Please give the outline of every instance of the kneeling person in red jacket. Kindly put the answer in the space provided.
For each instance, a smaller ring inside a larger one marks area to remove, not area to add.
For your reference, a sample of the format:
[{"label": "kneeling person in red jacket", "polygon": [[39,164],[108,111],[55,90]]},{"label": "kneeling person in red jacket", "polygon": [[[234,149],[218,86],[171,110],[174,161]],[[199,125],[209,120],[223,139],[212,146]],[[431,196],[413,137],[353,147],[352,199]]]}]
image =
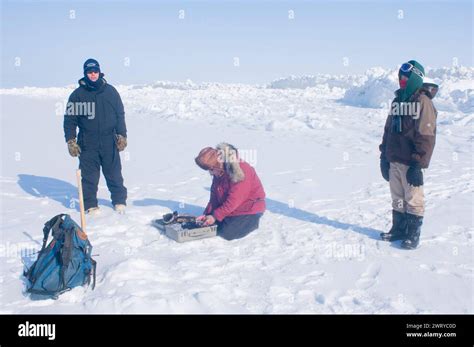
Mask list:
[{"label": "kneeling person in red jacket", "polygon": [[265,193],[262,184],[253,167],[239,158],[237,149],[233,145],[222,143],[215,148],[207,147],[201,150],[195,161],[199,167],[210,172],[213,177],[210,200],[202,216],[198,217],[197,221],[202,221],[205,225],[218,224],[218,235],[227,240],[240,239],[258,228],[260,219],[266,209],[265,200]]}]

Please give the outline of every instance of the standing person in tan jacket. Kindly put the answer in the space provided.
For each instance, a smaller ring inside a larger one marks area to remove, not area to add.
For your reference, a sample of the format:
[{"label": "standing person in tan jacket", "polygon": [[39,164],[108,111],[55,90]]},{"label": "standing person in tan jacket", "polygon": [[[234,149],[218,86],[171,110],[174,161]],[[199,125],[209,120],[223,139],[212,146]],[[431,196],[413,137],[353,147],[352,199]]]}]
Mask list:
[{"label": "standing person in tan jacket", "polygon": [[428,168],[435,144],[436,134],[436,122],[437,112],[431,100],[439,89],[435,83],[423,83],[424,73],[424,67],[413,59],[402,65],[399,71],[399,80],[400,88],[395,92],[396,96],[391,105],[391,109],[386,121],[382,143],[379,148],[381,152],[380,163],[382,176],[389,182],[392,200],[392,207],[393,225],[389,232],[380,234],[382,239],[388,241],[403,240],[401,246],[406,249],[413,249],[418,247],[424,212],[423,174],[422,169]]}]

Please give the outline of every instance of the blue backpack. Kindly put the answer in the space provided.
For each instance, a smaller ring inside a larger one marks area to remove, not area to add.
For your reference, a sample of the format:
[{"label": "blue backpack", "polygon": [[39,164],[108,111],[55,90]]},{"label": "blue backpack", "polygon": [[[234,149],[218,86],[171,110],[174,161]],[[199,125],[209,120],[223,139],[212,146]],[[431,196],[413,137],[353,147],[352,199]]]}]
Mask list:
[{"label": "blue backpack", "polygon": [[[86,235],[76,223],[66,214],[61,214],[54,217],[45,224],[43,231],[44,235],[43,244],[36,261],[23,275],[28,279],[27,293],[36,294],[56,299],[61,294],[77,286],[82,286],[86,284],[90,284],[92,278],[92,290],[95,286],[96,262],[91,256],[92,247]],[[52,240],[46,248],[46,245],[50,232],[52,232]]]}]

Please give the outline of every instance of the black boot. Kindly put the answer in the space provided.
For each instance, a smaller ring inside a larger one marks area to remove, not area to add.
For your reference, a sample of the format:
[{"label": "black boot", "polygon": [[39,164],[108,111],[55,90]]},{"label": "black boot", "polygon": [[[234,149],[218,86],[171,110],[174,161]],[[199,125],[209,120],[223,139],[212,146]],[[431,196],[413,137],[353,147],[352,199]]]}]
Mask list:
[{"label": "black boot", "polygon": [[421,230],[421,226],[423,221],[423,217],[406,213],[407,225],[407,234],[406,239],[402,242],[401,247],[407,249],[414,249],[418,247],[420,236]]},{"label": "black boot", "polygon": [[388,233],[381,233],[380,235],[382,240],[387,241],[391,241],[404,240],[406,237],[407,222],[406,221],[406,214],[395,210],[392,210],[392,227]]}]

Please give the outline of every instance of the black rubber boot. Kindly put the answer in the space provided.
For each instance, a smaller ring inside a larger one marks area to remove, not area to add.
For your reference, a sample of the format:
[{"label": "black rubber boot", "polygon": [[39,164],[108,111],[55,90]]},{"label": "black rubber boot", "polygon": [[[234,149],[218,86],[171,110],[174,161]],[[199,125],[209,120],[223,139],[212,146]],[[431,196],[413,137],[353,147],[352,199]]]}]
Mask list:
[{"label": "black rubber boot", "polygon": [[407,230],[406,214],[392,209],[392,227],[388,233],[381,233],[380,235],[382,240],[387,241],[393,241],[402,240],[406,239],[406,228]]},{"label": "black rubber boot", "polygon": [[407,225],[407,234],[406,239],[402,242],[401,247],[405,249],[414,249],[418,247],[423,219],[423,217],[410,214],[406,213]]}]

